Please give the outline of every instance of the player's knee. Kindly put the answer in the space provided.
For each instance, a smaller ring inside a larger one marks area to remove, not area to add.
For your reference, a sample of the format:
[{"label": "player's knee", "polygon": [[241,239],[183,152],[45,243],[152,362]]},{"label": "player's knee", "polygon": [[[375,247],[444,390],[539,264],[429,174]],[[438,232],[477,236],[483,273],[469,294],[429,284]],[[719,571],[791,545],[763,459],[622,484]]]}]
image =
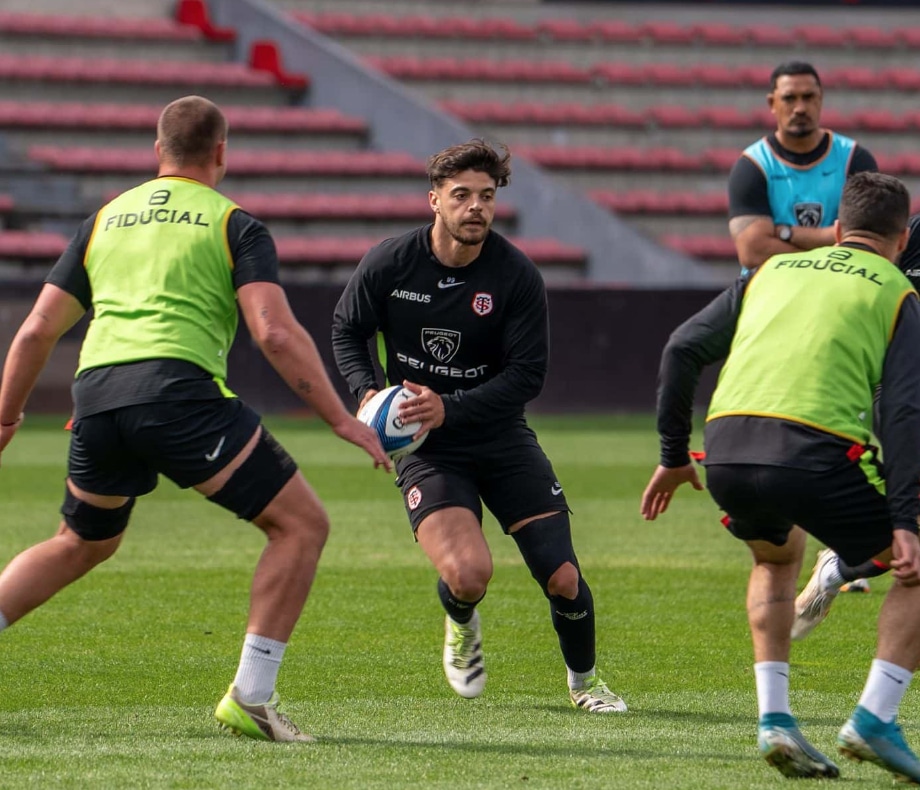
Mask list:
[{"label": "player's knee", "polygon": [[564,562],[550,577],[546,586],[546,591],[549,596],[554,597],[561,597],[573,600],[578,596],[580,575],[579,571],[572,562]]},{"label": "player's knee", "polygon": [[100,561],[108,558],[117,548],[118,542],[110,539],[120,536],[124,531],[129,521],[131,512],[136,501],[133,497],[120,507],[114,508],[102,508],[78,499],[67,486],[61,512],[65,525],[82,543],[86,543],[86,552],[87,556],[97,554],[101,556]]},{"label": "player's knee", "polygon": [[512,533],[524,561],[535,580],[548,597],[555,596],[573,599],[578,595],[580,572],[572,544],[568,512],[559,512],[547,517],[531,521],[518,530]]},{"label": "player's knee", "polygon": [[441,577],[447,585],[454,597],[462,601],[470,602],[478,600],[485,596],[491,576],[491,566],[487,567],[480,565],[471,565],[459,562],[452,562],[439,569]]}]

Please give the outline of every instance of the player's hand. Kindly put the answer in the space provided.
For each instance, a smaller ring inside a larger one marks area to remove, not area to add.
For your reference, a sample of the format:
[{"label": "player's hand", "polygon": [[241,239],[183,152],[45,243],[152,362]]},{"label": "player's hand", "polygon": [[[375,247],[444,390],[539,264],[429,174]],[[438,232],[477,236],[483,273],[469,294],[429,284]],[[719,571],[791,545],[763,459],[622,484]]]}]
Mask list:
[{"label": "player's hand", "polygon": [[920,585],[920,540],[917,535],[906,530],[897,529],[893,531],[892,551],[893,558],[890,564],[892,576],[895,578],[896,582],[908,587]]},{"label": "player's hand", "polygon": [[393,466],[392,461],[385,452],[375,430],[353,417],[349,416],[333,427],[333,431],[340,437],[365,450],[373,459],[375,468],[383,467],[388,472],[392,471]]},{"label": "player's hand", "polygon": [[360,412],[364,407],[379,391],[375,389],[369,389],[365,394],[359,404],[356,414],[360,413]]},{"label": "player's hand", "polygon": [[443,424],[445,416],[444,404],[440,395],[429,388],[405,380],[402,385],[416,396],[400,404],[399,411],[400,418],[406,423],[421,422],[421,427],[413,436],[413,440],[418,439],[428,431],[438,428]]},{"label": "player's hand", "polygon": [[24,420],[24,415],[22,412],[16,421],[10,425],[0,425],[0,455],[10,443]]},{"label": "player's hand", "polygon": [[666,511],[674,492],[681,484],[689,482],[695,490],[705,490],[695,468],[692,463],[681,467],[667,468],[659,465],[653,474],[642,496],[640,511],[645,520],[654,520]]}]

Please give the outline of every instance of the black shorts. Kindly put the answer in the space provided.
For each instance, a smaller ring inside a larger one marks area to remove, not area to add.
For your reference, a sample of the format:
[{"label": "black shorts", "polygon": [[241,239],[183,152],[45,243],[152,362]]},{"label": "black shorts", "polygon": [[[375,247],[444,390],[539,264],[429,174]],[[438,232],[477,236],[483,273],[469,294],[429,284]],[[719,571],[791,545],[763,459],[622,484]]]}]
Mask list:
[{"label": "black shorts", "polygon": [[414,532],[426,515],[444,508],[458,506],[473,511],[481,523],[484,505],[497,519],[505,532],[517,521],[543,513],[569,510],[562,488],[549,461],[530,427],[513,427],[492,441],[426,451],[425,447],[397,462],[397,484],[402,490],[405,506]]},{"label": "black shorts", "polygon": [[797,525],[835,551],[849,564],[859,564],[880,553],[892,544],[892,528],[879,465],[874,458],[860,463],[846,463],[836,468],[820,472],[766,465],[722,464],[707,465],[707,487],[717,503],[727,514],[726,526],[735,537],[744,540],[764,540],[779,546],[784,545],[793,525]]},{"label": "black shorts", "polygon": [[156,488],[158,474],[163,474],[182,488],[194,486],[213,477],[242,450],[260,424],[259,415],[237,398],[197,401],[179,401],[134,405],[80,418],[73,423],[67,472],[76,486],[90,493],[117,496],[141,496]]}]

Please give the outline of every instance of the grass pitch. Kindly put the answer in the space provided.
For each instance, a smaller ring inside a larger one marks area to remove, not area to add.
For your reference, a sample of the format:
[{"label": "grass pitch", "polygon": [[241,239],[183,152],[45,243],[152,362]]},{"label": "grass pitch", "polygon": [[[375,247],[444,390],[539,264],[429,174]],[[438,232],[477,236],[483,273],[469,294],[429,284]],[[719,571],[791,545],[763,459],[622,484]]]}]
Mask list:
[{"label": "grass pitch", "polygon": [[[608,683],[631,706],[627,715],[592,716],[569,706],[562,663],[544,598],[493,519],[484,526],[495,556],[495,576],[481,609],[489,682],[482,698],[463,701],[448,688],[441,669],[443,615],[435,594],[436,575],[413,540],[393,478],[370,468],[363,455],[317,424],[269,420],[325,502],[334,525],[311,597],[286,654],[278,688],[293,720],[320,739],[316,745],[275,745],[232,738],[217,729],[212,710],[234,676],[245,625],[249,579],[263,543],[258,530],[166,481],[139,503],[122,547],[115,557],[0,636],[0,788],[577,788],[770,788],[788,782],[761,760],[756,749],[756,703],[744,605],[749,554],[719,526],[717,509],[706,494],[683,489],[661,520],[646,524],[638,515],[639,497],[658,456],[653,423],[646,418],[534,419],[534,424],[574,508],[573,529],[577,552],[596,601],[599,669]],[[876,615],[889,581],[879,578],[868,595],[841,596],[828,620],[809,640],[793,646],[792,705],[807,736],[831,756],[836,733],[857,700],[874,650]],[[63,488],[67,438],[60,421],[30,420],[4,456],[0,477],[0,564],[54,531]],[[840,763],[847,787],[891,787],[888,775],[873,766]],[[920,747],[920,708],[914,688],[902,707],[901,722],[912,745]]]}]

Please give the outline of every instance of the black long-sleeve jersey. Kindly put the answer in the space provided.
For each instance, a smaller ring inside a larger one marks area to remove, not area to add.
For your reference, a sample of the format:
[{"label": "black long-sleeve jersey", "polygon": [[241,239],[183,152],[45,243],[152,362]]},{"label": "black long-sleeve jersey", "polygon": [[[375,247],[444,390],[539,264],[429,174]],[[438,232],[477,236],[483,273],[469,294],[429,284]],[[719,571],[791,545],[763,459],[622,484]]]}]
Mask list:
[{"label": "black long-sleeve jersey", "polygon": [[[920,341],[920,300],[910,297],[903,302],[884,363],[878,406],[879,422],[875,428],[885,455],[886,494],[895,527],[917,532],[917,520],[920,510],[920,427],[920,369],[916,357]],[[658,402],[658,429],[661,439],[661,465],[671,468],[688,464],[694,394],[703,367],[725,359],[730,350],[748,281],[744,276],[673,332],[660,361]],[[839,464],[852,443],[829,433],[794,422],[773,418],[749,416],[729,416],[707,423],[705,434],[706,464],[761,464],[813,470],[828,470]]]},{"label": "black long-sleeve jersey", "polygon": [[507,425],[523,420],[524,406],[541,392],[548,364],[548,320],[546,291],[541,275],[530,259],[494,230],[488,234],[477,259],[462,267],[443,266],[431,251],[431,224],[377,245],[365,255],[347,285],[335,309],[332,337],[336,364],[358,401],[368,389],[380,389],[367,343],[378,331],[382,334],[386,356],[382,363],[388,381],[396,385],[406,380],[426,386],[443,396],[446,422],[428,438],[428,445],[461,442],[498,436]]},{"label": "black long-sleeve jersey", "polygon": [[907,245],[898,262],[898,266],[911,282],[916,289],[920,290],[920,214],[915,214],[909,218],[909,235]]}]

